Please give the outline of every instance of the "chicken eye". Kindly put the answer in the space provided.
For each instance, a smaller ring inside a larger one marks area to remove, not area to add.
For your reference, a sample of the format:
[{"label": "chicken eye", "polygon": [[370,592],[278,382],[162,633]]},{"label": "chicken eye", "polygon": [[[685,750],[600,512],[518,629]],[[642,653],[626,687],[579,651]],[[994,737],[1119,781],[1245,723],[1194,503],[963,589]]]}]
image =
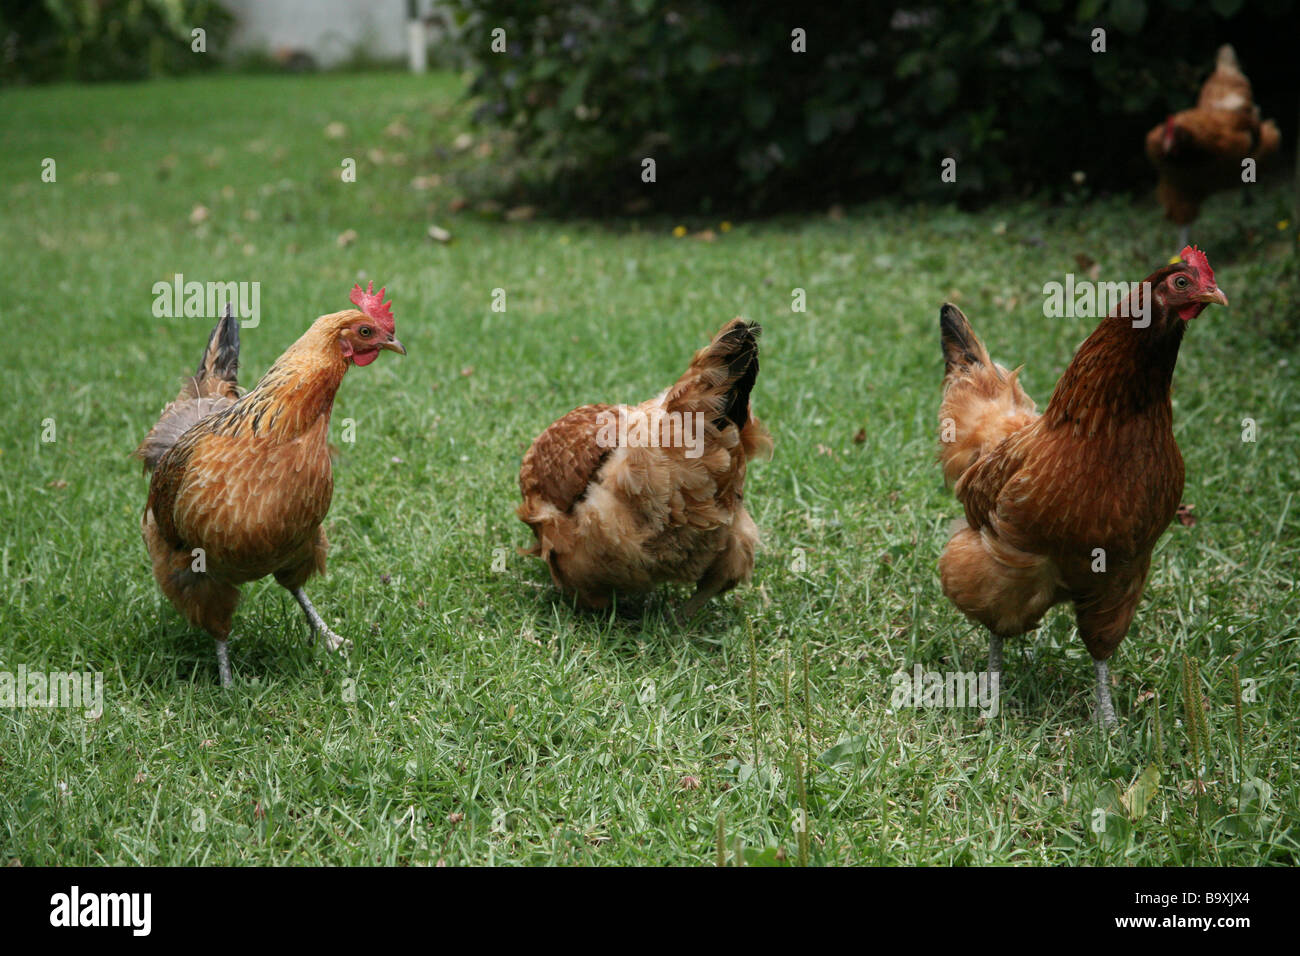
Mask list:
[{"label": "chicken eye", "polygon": [[1174,282],[1175,287],[1181,290],[1186,289],[1189,283],[1188,279],[1184,276],[1178,276]]},{"label": "chicken eye", "polygon": [[358,330],[361,337],[365,338],[369,338],[373,333],[372,327],[366,326],[361,326]]}]

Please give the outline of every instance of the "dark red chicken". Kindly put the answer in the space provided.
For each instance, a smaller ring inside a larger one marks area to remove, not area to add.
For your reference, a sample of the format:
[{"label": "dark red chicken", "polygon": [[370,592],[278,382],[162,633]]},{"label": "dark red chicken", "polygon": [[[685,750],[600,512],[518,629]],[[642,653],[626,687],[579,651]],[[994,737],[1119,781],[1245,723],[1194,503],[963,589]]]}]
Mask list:
[{"label": "dark red chicken", "polygon": [[1176,514],[1183,488],[1184,464],[1172,431],[1171,381],[1186,324],[1211,303],[1228,305],[1203,252],[1187,247],[1180,262],[1157,270],[1108,316],[1079,348],[1041,416],[1016,380],[1019,375],[993,363],[961,311],[947,303],[941,310],[941,335],[946,368],[940,418],[944,431],[939,453],[944,471],[966,515],[939,559],[943,591],[960,611],[990,630],[989,670],[1000,675],[1002,639],[1033,630],[1050,607],[1069,600],[1074,606],[1079,634],[1096,665],[1098,718],[1106,725],[1116,724],[1106,663],[1127,632],[1147,580],[1154,545]]}]

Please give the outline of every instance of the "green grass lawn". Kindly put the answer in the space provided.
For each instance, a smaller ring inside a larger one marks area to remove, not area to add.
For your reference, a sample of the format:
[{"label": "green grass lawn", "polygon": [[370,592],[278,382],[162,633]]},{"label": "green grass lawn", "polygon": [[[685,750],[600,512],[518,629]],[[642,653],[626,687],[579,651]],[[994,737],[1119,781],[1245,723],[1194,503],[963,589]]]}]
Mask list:
[{"label": "green grass lawn", "polygon": [[[0,859],[29,865],[67,863],[700,864],[716,860],[720,816],[729,859],[797,860],[799,809],[807,811],[811,863],[1259,864],[1300,861],[1296,576],[1300,534],[1297,359],[1262,335],[1257,313],[1270,291],[1262,263],[1294,244],[1296,226],[1277,228],[1290,196],[1266,184],[1249,208],[1233,195],[1212,200],[1193,235],[1208,252],[1233,308],[1208,310],[1190,329],[1175,378],[1175,425],[1197,523],[1166,532],[1134,627],[1112,663],[1121,730],[1107,737],[1090,724],[1094,674],[1064,607],[1030,639],[1008,643],[1004,710],[891,709],[895,671],[982,669],[987,639],[943,599],[935,565],[957,508],[936,467],[940,302],[958,300],[999,361],[1026,366],[1022,381],[1041,405],[1093,321],[1043,318],[1041,286],[1095,258],[1105,280],[1139,280],[1169,258],[1174,236],[1148,197],[1069,206],[1003,205],[980,213],[883,203],[827,215],[759,222],[685,221],[717,239],[673,238],[675,222],[511,222],[473,206],[454,213],[455,173],[481,161],[451,144],[470,128],[456,78],[233,78],[0,92],[0,184],[4,197],[0,450],[0,670],[102,671],[104,714],[0,707]],[[243,384],[249,386],[318,314],[342,309],[358,277],[387,285],[407,354],[349,372],[335,404],[332,439],[338,446],[329,574],[307,588],[324,617],[357,645],[346,660],[314,650],[295,602],[270,580],[247,587],[230,649],[237,687],[221,691],[209,637],[188,627],[156,590],[137,527],[148,484],[129,454],[200,354],[211,320],[154,318],[152,285],[181,272],[189,279],[261,282],[261,325],[243,333]],[[514,552],[531,537],[514,516],[520,455],[543,426],[580,403],[638,401],[667,386],[716,329],[737,314],[765,325],[755,409],[777,438],[775,458],[752,466],[745,498],[765,538],[752,583],[715,602],[683,633],[665,614],[685,591],[646,597],[631,617],[578,614],[557,596],[541,563]],[[1193,755],[1181,673],[1184,654],[1199,663],[1208,741]],[[1241,739],[1235,731],[1234,667],[1246,683]],[[1161,775],[1149,802],[1133,784],[1149,766]],[[431,222],[453,231],[450,245],[426,238]],[[343,158],[357,159],[357,183],[340,181]],[[806,290],[807,313],[791,312],[792,289]],[[57,183],[39,179],[45,157],[57,161]],[[1258,422],[1257,442],[1242,442],[1243,418]],[[411,179],[436,174],[443,184],[417,191]],[[507,312],[491,311],[493,289],[506,290]],[[355,443],[341,440],[342,419],[355,420]]]}]

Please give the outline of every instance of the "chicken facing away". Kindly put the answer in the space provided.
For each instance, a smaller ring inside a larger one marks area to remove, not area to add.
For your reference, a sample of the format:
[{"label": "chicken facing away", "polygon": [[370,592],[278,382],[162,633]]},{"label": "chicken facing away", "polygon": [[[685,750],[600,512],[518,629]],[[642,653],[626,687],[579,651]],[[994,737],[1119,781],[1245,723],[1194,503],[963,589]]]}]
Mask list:
[{"label": "chicken facing away", "polygon": [[275,362],[255,388],[241,396],[237,383],[240,326],[229,310],[213,330],[196,370],[135,452],[152,476],[141,529],[159,588],[191,625],[205,629],[215,640],[221,684],[232,684],[227,645],[241,584],[271,575],[296,598],[312,627],[332,652],[348,644],[325,625],[302,588],[311,575],[325,571],[327,544],[322,525],[332,499],[333,479],[326,438],[334,397],[348,367],[368,365],[385,349],[404,354],[383,289],[375,296],[372,283],[367,291],[355,286],[350,300],[360,308],[322,316]]},{"label": "chicken facing away", "polygon": [[1047,610],[1059,602],[1073,602],[1079,634],[1096,665],[1098,719],[1107,726],[1115,726],[1107,662],[1127,632],[1147,579],[1153,547],[1176,513],[1183,488],[1184,464],[1172,432],[1171,380],[1186,324],[1211,303],[1228,305],[1203,252],[1189,247],[1182,251],[1182,261],[1156,271],[1105,319],[1079,348],[1041,416],[1018,382],[1018,374],[995,364],[960,310],[946,303],[939,314],[946,371],[941,409],[940,462],[966,514],[939,559],[943,591],[957,608],[990,631],[989,671],[1001,674],[1003,638],[1034,630]]},{"label": "chicken facing away", "polygon": [[1210,194],[1242,185],[1242,161],[1249,157],[1261,164],[1277,152],[1281,141],[1278,128],[1272,120],[1261,122],[1259,109],[1254,103],[1250,81],[1241,71],[1233,47],[1224,44],[1218,52],[1215,70],[1203,85],[1196,106],[1172,115],[1146,135],[1146,153],[1158,172],[1157,197],[1170,221],[1180,226],[1179,247],[1187,244],[1189,225],[1196,219],[1201,204]]},{"label": "chicken facing away", "polygon": [[726,324],[707,347],[697,352],[684,375],[670,389],[637,406],[587,405],[566,414],[540,434],[523,459],[519,480],[523,501],[516,513],[535,533],[535,546],[527,552],[546,561],[556,587],[593,610],[607,607],[615,594],[645,592],[666,581],[696,584],[696,590],[677,615],[680,623],[688,622],[708,600],[750,578],[759,531],[742,503],[747,461],[771,449],[771,436],[750,411],[750,394],[757,378],[759,325],[736,319]]}]

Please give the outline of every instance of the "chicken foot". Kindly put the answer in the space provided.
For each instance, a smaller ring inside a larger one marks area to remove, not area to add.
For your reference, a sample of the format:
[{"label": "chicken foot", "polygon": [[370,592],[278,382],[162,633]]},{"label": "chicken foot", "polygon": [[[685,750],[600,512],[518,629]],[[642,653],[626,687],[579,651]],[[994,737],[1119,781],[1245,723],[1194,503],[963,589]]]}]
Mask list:
[{"label": "chicken foot", "polygon": [[327,626],[306,595],[302,587],[291,589],[291,592],[302,608],[314,632],[315,636],[323,640],[327,650],[333,652],[352,647],[352,642],[338,635]]}]

